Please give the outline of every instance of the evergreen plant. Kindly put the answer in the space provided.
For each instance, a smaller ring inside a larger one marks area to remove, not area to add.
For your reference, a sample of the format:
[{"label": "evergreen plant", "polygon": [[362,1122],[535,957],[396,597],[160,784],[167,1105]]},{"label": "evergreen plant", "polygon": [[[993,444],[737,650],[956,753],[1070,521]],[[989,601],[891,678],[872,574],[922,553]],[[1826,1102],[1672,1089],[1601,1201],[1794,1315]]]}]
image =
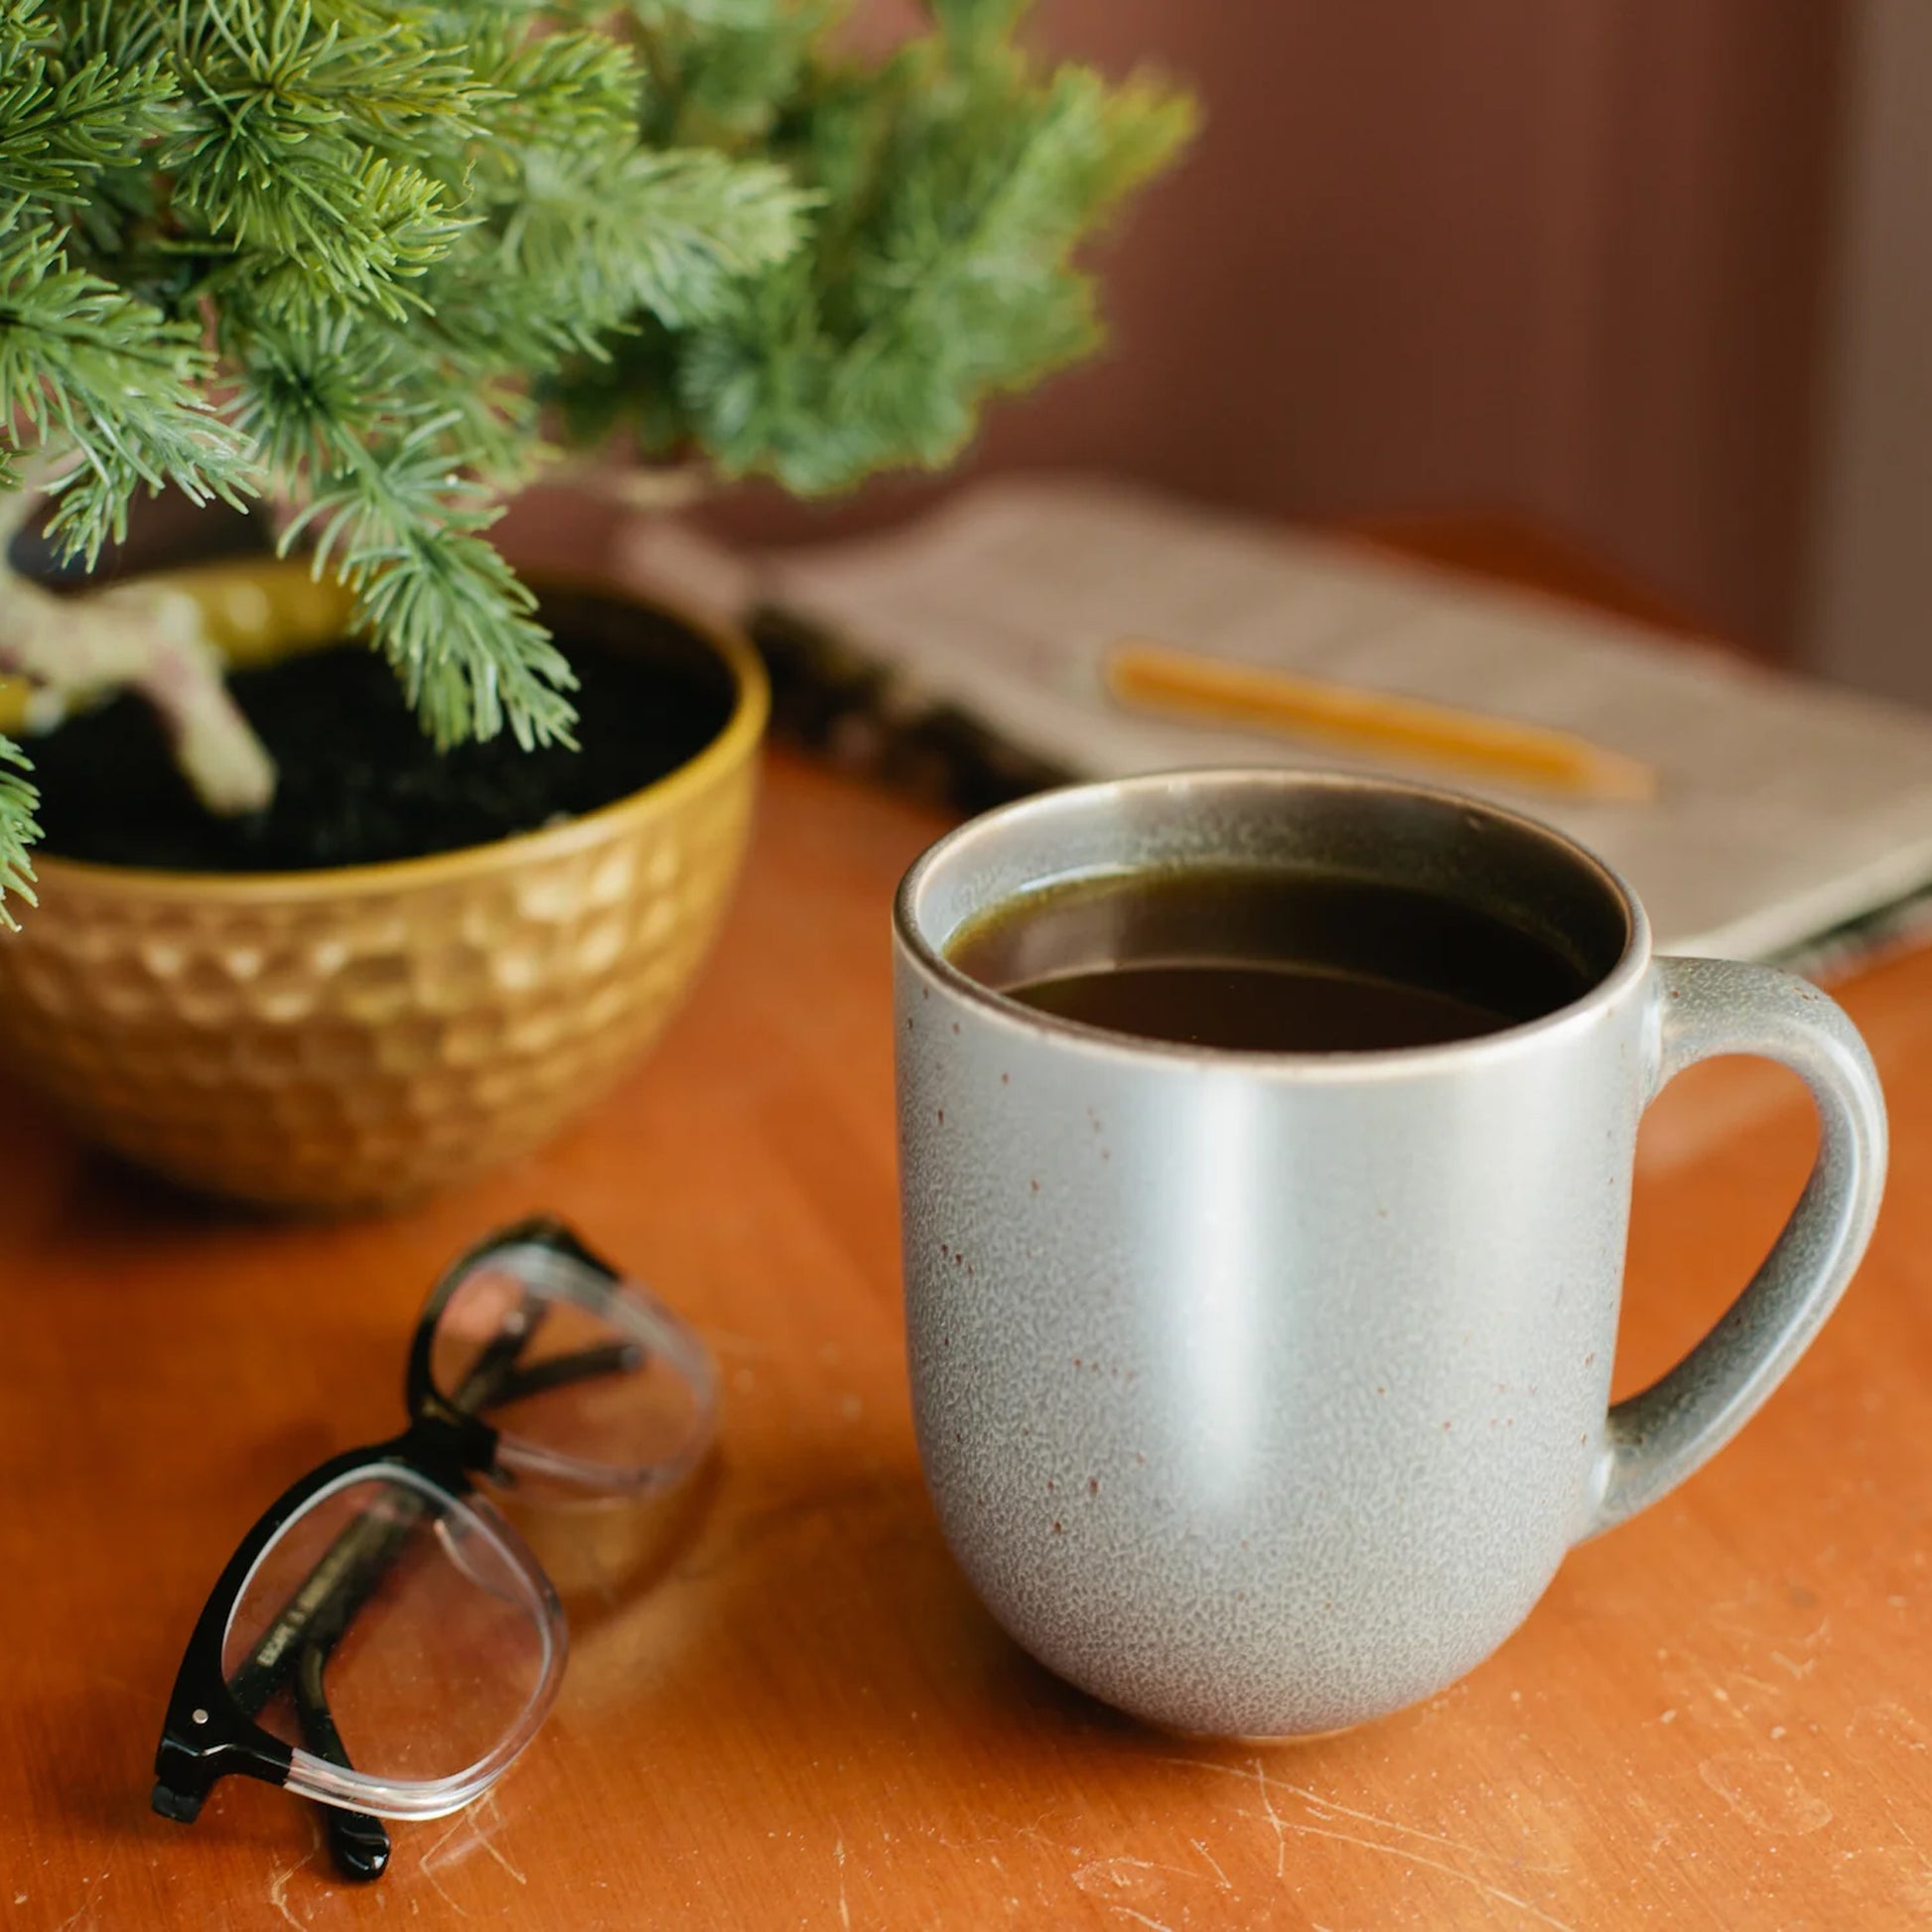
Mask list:
[{"label": "evergreen plant", "polygon": [[[272,505],[283,545],[303,545],[355,592],[358,624],[395,667],[428,732],[444,746],[509,729],[524,746],[570,738],[572,675],[488,535],[507,494],[539,473],[558,439],[587,448],[618,438],[648,461],[830,492],[889,466],[946,464],[971,436],[982,403],[1089,350],[1098,338],[1095,291],[1074,250],[1187,137],[1191,106],[1154,78],[1111,83],[1080,64],[1042,64],[1017,38],[1027,0],[929,0],[924,30],[881,58],[850,52],[844,0],[0,0],[0,668],[31,680],[43,719],[106,686],[135,685],[163,712],[184,768],[212,809],[247,810],[266,802],[274,770],[220,685],[218,664],[187,600],[139,584],[59,600],[5,566],[5,542],[44,508],[56,546],[90,565],[124,529],[131,499],[170,484],[195,499]],[[21,748],[0,738],[0,897],[29,897],[35,800]]]}]

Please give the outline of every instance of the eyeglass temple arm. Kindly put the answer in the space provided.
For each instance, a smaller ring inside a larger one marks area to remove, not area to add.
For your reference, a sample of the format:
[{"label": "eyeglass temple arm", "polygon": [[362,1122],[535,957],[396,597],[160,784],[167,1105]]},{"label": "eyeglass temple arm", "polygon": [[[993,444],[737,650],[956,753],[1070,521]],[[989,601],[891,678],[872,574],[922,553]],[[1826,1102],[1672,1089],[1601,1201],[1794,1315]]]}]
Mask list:
[{"label": "eyeglass temple arm", "polygon": [[[398,1491],[388,1517],[360,1514],[340,1532],[259,1638],[252,1651],[229,1680],[228,1689],[247,1716],[254,1717],[287,1679],[303,1645],[328,1629],[331,1647],[377,1586],[421,1512],[411,1492]],[[542,1305],[526,1295],[516,1322],[508,1323],[483,1347],[454,1404],[464,1413],[475,1414],[501,1376],[511,1369],[542,1318]]]},{"label": "eyeglass temple arm", "polygon": [[608,1376],[632,1373],[642,1367],[649,1353],[640,1342],[616,1342],[597,1345],[509,1370],[491,1391],[488,1406],[492,1409],[506,1407],[543,1393]]},{"label": "eyeglass temple arm", "polygon": [[[248,1716],[255,1715],[287,1678],[301,1642],[328,1628],[332,1646],[395,1560],[404,1533],[417,1521],[417,1511],[404,1520],[360,1517],[341,1532],[229,1681],[229,1689]],[[511,1401],[605,1375],[634,1371],[644,1354],[637,1344],[605,1344],[548,1360],[504,1378],[493,1401]],[[403,1497],[397,1497],[394,1510],[409,1506]]]},{"label": "eyeglass temple arm", "polygon": [[333,1647],[387,1573],[428,1504],[408,1491],[399,1491],[385,1513],[363,1512],[342,1530],[227,1682],[230,1694],[246,1716],[255,1717],[298,1666],[305,1646]]},{"label": "eyeglass temple arm", "polygon": [[[302,1645],[290,1687],[306,1745],[314,1754],[348,1770],[353,1768],[328,1704],[323,1676],[333,1646],[311,1641]],[[388,1832],[380,1820],[365,1813],[325,1805],[324,1825],[337,1869],[346,1878],[359,1882],[373,1881],[386,1869],[392,1850]]]}]

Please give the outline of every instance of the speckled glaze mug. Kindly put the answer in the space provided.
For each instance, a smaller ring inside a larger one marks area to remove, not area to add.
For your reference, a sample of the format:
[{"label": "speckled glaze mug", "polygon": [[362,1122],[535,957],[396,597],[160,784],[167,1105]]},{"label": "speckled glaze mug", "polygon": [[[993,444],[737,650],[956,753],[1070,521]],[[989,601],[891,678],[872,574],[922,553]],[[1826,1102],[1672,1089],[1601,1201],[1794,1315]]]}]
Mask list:
[{"label": "speckled glaze mug", "polygon": [[[1161,1725],[1213,1734],[1292,1735],[1349,1726],[1435,1693],[1481,1661],[1522,1622],[1571,1546],[1645,1507],[1715,1453],[1761,1404],[1817,1332],[1858,1265],[1876,1214],[1886,1155],[1882,1094],[1864,1046],[1838,1007],[1808,983],[1763,967],[1652,956],[1644,911],[1612,872],[1557,832],[1475,801],[1399,783],[1271,769],[1167,775],[1069,788],[988,814],[939,841],[906,876],[896,906],[897,1042],[909,1361],[920,1454],[945,1537],[986,1605],[1029,1652],[1096,1696]],[[1586,995],[1542,1019],[1441,1046],[1318,1055],[1227,1051],[1112,1035],[1039,1013],[970,980],[946,958],[965,923],[1040,885],[1086,875],[1195,864],[1314,867],[1456,896],[1565,947],[1589,975]],[[1783,1234],[1737,1303],[1685,1361],[1640,1395],[1609,1404],[1637,1122],[1661,1084],[1696,1059],[1755,1053],[1792,1067],[1810,1085],[1824,1129],[1816,1168]]]}]

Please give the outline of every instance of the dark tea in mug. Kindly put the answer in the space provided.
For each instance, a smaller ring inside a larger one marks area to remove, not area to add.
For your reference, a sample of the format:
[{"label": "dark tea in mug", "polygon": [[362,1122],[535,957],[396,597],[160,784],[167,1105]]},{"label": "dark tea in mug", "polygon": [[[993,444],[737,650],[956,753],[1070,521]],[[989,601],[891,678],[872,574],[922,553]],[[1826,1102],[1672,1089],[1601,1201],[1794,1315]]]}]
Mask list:
[{"label": "dark tea in mug", "polygon": [[1116,1034],[1225,1049],[1288,1052],[1350,1052],[1430,1045],[1488,1034],[1550,1014],[1587,993],[1592,979],[1566,953],[1498,916],[1447,897],[1358,878],[1285,868],[1170,868],[1081,879],[1020,896],[972,921],[947,946],[949,960],[970,977],[1037,1011]]}]

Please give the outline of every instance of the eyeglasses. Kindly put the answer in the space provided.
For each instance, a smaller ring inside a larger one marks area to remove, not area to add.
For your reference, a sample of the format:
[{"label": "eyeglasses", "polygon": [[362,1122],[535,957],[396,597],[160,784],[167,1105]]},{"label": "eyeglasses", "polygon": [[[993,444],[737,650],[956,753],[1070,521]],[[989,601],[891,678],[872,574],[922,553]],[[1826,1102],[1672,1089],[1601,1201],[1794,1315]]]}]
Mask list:
[{"label": "eyeglasses", "polygon": [[217,1779],[239,1772],[328,1805],[329,1838],[338,1867],[349,1878],[379,1877],[391,1851],[382,1819],[433,1819],[482,1797],[534,1736],[558,1692],[567,1652],[566,1621],[554,1588],[516,1529],[475,1487],[479,1479],[534,1497],[643,1496],[674,1483],[703,1457],[715,1427],[716,1375],[701,1342],[683,1322],[550,1219],[505,1228],[456,1263],[432,1293],[414,1334],[406,1373],[407,1430],[391,1441],[337,1455],[287,1490],[244,1537],[212,1591],[185,1651],[156,1755],[155,1811],[191,1823]]}]

